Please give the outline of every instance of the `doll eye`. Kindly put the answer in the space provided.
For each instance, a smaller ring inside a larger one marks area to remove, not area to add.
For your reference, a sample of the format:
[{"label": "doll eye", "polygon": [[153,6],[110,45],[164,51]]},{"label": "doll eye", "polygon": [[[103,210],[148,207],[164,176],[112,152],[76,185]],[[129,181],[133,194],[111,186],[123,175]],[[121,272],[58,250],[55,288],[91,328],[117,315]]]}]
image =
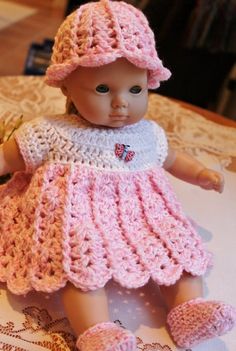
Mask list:
[{"label": "doll eye", "polygon": [[105,84],[101,84],[96,87],[96,91],[99,93],[104,94],[109,92],[109,87]]},{"label": "doll eye", "polygon": [[142,90],[142,88],[140,86],[136,85],[132,87],[131,87],[129,91],[131,92],[129,93],[136,94],[140,94]]}]

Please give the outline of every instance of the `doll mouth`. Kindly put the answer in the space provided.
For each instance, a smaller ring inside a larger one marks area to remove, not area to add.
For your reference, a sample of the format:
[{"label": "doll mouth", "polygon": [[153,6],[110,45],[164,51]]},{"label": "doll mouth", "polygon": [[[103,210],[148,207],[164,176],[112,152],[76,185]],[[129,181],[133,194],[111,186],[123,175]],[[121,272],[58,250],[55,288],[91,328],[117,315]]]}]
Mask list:
[{"label": "doll mouth", "polygon": [[113,120],[119,120],[120,121],[125,120],[130,116],[124,115],[110,115],[110,118]]}]

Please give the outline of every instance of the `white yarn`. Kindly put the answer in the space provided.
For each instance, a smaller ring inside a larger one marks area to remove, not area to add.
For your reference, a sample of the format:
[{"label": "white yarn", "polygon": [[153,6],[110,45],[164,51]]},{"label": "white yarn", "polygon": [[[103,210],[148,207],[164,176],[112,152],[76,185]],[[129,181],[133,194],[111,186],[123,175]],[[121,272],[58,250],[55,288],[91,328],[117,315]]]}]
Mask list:
[{"label": "white yarn", "polygon": [[[22,125],[20,129],[16,131],[15,136],[25,162],[27,170],[31,171],[39,166],[45,161],[64,163],[74,163],[95,168],[100,170],[121,171],[127,171],[144,170],[157,165],[162,166],[167,154],[167,140],[163,129],[154,122],[144,119],[135,124],[119,128],[94,127],[87,122],[80,119],[74,115],[56,115],[58,116],[43,117],[35,119]],[[115,155],[115,147],[116,143],[130,145],[130,151],[135,151],[135,156],[131,161],[126,162]]]}]

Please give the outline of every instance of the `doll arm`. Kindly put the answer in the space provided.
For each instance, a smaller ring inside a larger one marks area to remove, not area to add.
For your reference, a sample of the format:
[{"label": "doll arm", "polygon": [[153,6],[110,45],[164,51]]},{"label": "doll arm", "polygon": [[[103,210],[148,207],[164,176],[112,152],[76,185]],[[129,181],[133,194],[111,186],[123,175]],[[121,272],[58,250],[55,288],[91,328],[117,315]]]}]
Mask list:
[{"label": "doll arm", "polygon": [[20,171],[25,169],[25,165],[17,144],[14,138],[10,139],[0,146],[0,176],[3,175],[17,171]]},{"label": "doll arm", "polygon": [[185,181],[199,186],[205,189],[210,190],[214,190],[220,193],[223,191],[224,183],[223,175],[215,171],[207,168],[201,163],[186,153],[178,151],[175,151],[169,148],[167,158],[163,166],[169,173],[178,178]]}]

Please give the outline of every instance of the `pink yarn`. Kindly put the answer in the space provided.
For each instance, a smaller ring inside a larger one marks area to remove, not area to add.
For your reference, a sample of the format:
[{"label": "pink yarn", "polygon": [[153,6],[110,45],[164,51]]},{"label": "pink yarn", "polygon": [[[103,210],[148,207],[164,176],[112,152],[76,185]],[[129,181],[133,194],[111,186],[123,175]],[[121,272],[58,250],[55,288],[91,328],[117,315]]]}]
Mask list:
[{"label": "pink yarn", "polygon": [[[25,294],[31,290],[53,292],[64,286],[68,281],[84,291],[94,290],[102,287],[112,278],[126,288],[136,288],[144,286],[151,277],[157,284],[172,285],[179,279],[183,271],[196,275],[203,275],[211,262],[211,256],[204,248],[202,241],[185,216],[162,167],[167,153],[167,141],[163,130],[154,122],[143,120],[135,124],[121,128],[94,128],[76,116],[61,115],[38,118],[22,125],[14,135],[27,169],[32,175],[22,172],[16,173],[10,181],[0,188],[0,281],[7,283],[9,290],[16,294]],[[126,162],[115,155],[116,142],[128,144],[135,152],[135,156],[130,162]]]},{"label": "pink yarn", "polygon": [[141,11],[126,3],[118,1],[101,0],[98,2],[94,2],[83,5],[66,18],[59,29],[55,39],[52,58],[52,65],[47,69],[46,76],[46,83],[49,85],[59,87],[64,79],[79,66],[96,67],[110,63],[121,57],[125,58],[138,67],[148,70],[148,84],[149,88],[156,88],[160,85],[160,81],[167,80],[170,76],[170,71],[164,67],[156,52],[155,45],[154,35],[149,26],[147,19]]},{"label": "pink yarn", "polygon": [[109,322],[100,323],[90,328],[83,333],[78,339],[76,345],[80,351],[136,351],[136,337],[129,331],[117,326],[116,324]]},{"label": "pink yarn", "polygon": [[32,177],[18,172],[0,191],[1,204],[0,213],[1,231],[8,234],[0,236],[0,282],[7,282],[9,290],[16,294],[24,294],[33,289],[38,291],[53,292],[64,286],[68,280],[84,291],[96,289],[102,287],[112,278],[123,286],[129,288],[137,288],[143,286],[151,278],[159,284],[169,285],[176,283],[184,270],[194,275],[203,275],[210,263],[210,255],[203,247],[201,241],[182,212],[180,207],[162,169],[158,168],[136,172],[107,172],[85,168],[71,164],[47,164],[38,169]]},{"label": "pink yarn", "polygon": [[170,311],[167,318],[167,322],[172,336],[177,345],[184,348],[188,348],[196,345],[205,340],[225,334],[235,326],[236,322],[236,308],[218,301],[205,301],[200,298],[198,298],[179,305]]}]

